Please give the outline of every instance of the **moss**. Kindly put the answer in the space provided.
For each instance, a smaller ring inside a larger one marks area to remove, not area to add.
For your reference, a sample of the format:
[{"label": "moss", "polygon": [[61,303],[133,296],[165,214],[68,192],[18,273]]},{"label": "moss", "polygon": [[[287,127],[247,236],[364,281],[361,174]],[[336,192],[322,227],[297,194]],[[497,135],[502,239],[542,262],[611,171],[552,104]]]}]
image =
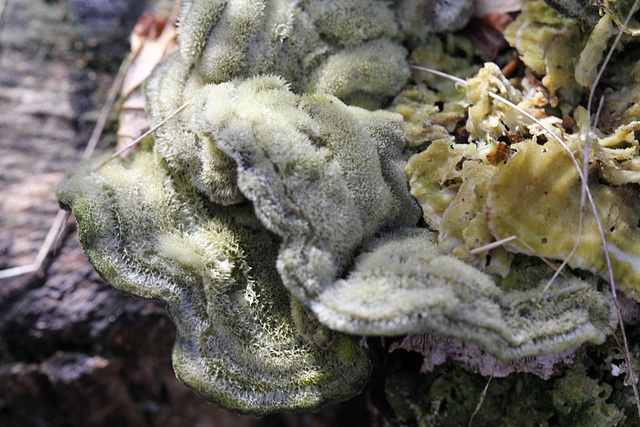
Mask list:
[{"label": "moss", "polygon": [[565,376],[556,382],[552,394],[553,404],[558,414],[559,425],[576,425],[591,426],[616,425],[625,418],[624,412],[617,408],[614,404],[606,403],[611,394],[611,386],[607,384],[600,384],[594,379],[584,376],[581,372],[574,370],[569,370]]},{"label": "moss", "polygon": [[[638,415],[631,388],[625,381],[624,375],[612,376],[612,366],[621,363],[624,359],[614,339],[610,338],[604,346],[581,349],[570,366],[558,365],[550,379],[544,380],[532,374],[512,373],[503,378],[494,378],[490,381],[485,397],[479,410],[473,419],[473,425],[537,426],[544,425],[573,426],[598,426],[607,425],[630,426],[638,424]],[[386,390],[386,398],[396,410],[397,417],[405,422],[415,422],[421,426],[448,425],[467,425],[480,400],[489,378],[452,362],[447,362],[431,373],[418,375],[407,368],[399,371],[389,371]],[[632,353],[633,361],[638,361],[638,345]]]},{"label": "moss", "polygon": [[[387,399],[391,400],[405,397],[404,405],[414,412],[405,416],[406,421],[414,420],[420,426],[455,425],[467,425],[478,404],[480,398],[489,378],[481,376],[470,370],[448,362],[430,375],[422,375],[411,383],[404,383],[405,388],[400,390],[387,390]],[[486,396],[480,409],[473,419],[473,425],[480,426],[500,425],[511,426],[526,426],[553,425],[555,412],[550,395],[551,383],[529,374],[513,374],[506,378],[494,378],[488,387]],[[398,374],[390,373],[392,378]]]}]

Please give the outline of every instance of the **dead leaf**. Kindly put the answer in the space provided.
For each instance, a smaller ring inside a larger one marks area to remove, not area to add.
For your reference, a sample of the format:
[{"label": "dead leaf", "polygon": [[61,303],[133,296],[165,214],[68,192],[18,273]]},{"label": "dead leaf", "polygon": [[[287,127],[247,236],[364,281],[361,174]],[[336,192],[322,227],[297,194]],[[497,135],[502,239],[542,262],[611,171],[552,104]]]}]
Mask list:
[{"label": "dead leaf", "polygon": [[[130,62],[121,88],[120,95],[122,100],[118,115],[117,150],[124,148],[149,129],[149,121],[145,109],[145,99],[142,90],[142,84],[151,73],[155,66],[170,54],[177,49],[177,31],[176,27],[177,9],[176,8],[169,19],[165,20],[148,13],[144,14],[137,23],[131,35],[131,45]],[[135,150],[127,150],[127,155],[132,155]]]}]

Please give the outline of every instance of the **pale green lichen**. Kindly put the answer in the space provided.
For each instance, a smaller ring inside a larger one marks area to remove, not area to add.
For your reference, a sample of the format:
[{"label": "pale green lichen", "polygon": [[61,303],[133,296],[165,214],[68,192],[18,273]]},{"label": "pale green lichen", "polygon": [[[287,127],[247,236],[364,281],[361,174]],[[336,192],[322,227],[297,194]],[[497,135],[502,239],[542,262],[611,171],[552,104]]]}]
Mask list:
[{"label": "pale green lichen", "polygon": [[[470,250],[495,240],[495,216],[485,214],[498,175],[518,157],[502,140],[525,136],[533,141],[542,134],[539,127],[523,124],[523,116],[490,98],[488,91],[498,93],[525,108],[543,108],[543,96],[525,96],[490,63],[452,100],[455,87],[415,74],[416,86],[406,88],[409,75],[405,46],[425,38],[417,32],[410,10],[432,10],[441,17],[465,16],[471,2],[387,1],[253,0],[214,1],[194,0],[182,2],[179,51],[158,67],[146,84],[147,109],[153,125],[189,100],[189,107],[157,132],[151,148],[139,152],[131,161],[117,160],[93,172],[91,163],[77,169],[59,188],[60,202],[74,209],[85,253],[103,277],[123,292],[166,301],[179,331],[173,357],[178,376],[204,397],[233,411],[259,414],[284,410],[313,409],[329,401],[345,399],[360,391],[370,370],[367,357],[355,338],[338,332],[392,336],[425,331],[483,345],[491,353],[505,360],[557,352],[588,342],[602,343],[616,321],[610,295],[597,289],[593,278],[581,279],[568,272],[541,294],[553,271],[515,258],[502,247],[473,257]],[[633,125],[627,124],[608,138],[598,138],[597,158],[604,176],[630,185],[636,175],[632,164],[637,146]],[[472,73],[470,45],[456,38],[428,36],[435,49],[417,50],[413,57],[428,65],[441,63],[464,76]],[[417,225],[421,210],[408,191],[406,135],[411,151],[429,147],[409,160],[410,189],[421,205],[426,223],[439,234]],[[369,111],[386,104],[403,90],[391,109],[397,112]],[[466,60],[452,59],[453,51],[467,51]],[[466,136],[452,136],[462,125]]]},{"label": "pale green lichen", "polygon": [[465,116],[462,114],[442,114],[436,104],[439,98],[436,92],[429,89],[424,85],[418,85],[404,90],[395,100],[391,110],[402,115],[404,119],[402,125],[409,148],[416,149],[432,142],[444,140],[445,142],[454,141],[447,128],[442,123],[449,123],[459,121]]},{"label": "pale green lichen", "polygon": [[399,335],[423,330],[481,344],[492,353],[505,361],[529,355],[565,350],[585,341],[602,343],[606,336],[606,330],[616,317],[607,297],[596,291],[592,285],[576,278],[561,279],[553,291],[547,293],[537,302],[546,281],[537,282],[530,290],[503,292],[491,277],[453,257],[443,255],[436,247],[432,233],[414,227],[382,234],[362,250],[348,276],[336,282],[320,296],[313,306],[321,322],[339,330],[375,335]]},{"label": "pale green lichen", "polygon": [[[466,38],[449,33],[445,35],[429,35],[423,45],[418,46],[412,51],[409,59],[412,65],[433,69],[464,79],[471,77],[476,74],[479,68],[473,61],[474,52],[471,42]],[[464,98],[456,88],[454,82],[414,68],[413,75],[415,81],[424,83],[435,92],[438,99],[443,105],[441,110],[445,113],[450,112],[463,113],[467,105],[464,102]]]},{"label": "pale green lichen", "polygon": [[[285,78],[296,91],[317,90],[344,98],[356,93],[365,98],[361,101],[378,107],[385,96],[394,96],[406,82],[409,75],[406,60],[406,51],[400,44],[389,42],[398,35],[398,27],[394,18],[394,11],[387,2],[379,0],[363,1],[331,2],[316,0],[294,1],[239,0],[227,1],[192,0],[184,3],[181,11],[180,38],[180,53],[186,65],[195,67],[196,73],[208,83],[218,83],[234,78],[246,77],[258,74],[274,74]],[[371,78],[375,78],[376,86],[372,85]],[[364,79],[357,75],[364,72]]]},{"label": "pale green lichen", "polygon": [[[504,79],[496,65],[487,64],[477,78],[469,79],[464,90],[471,106],[466,126],[474,142],[470,144],[458,144],[436,141],[427,150],[412,157],[408,165],[412,193],[422,205],[425,221],[440,232],[438,240],[440,248],[491,272],[507,275],[510,261],[502,249],[490,252],[493,264],[482,265],[483,257],[469,258],[469,251],[492,242],[516,236],[522,241],[511,241],[503,247],[510,251],[567,260],[570,266],[591,271],[608,280],[608,271],[598,225],[592,212],[586,209],[579,244],[573,256],[569,258],[578,237],[581,196],[581,185],[577,169],[567,150],[554,140],[539,145],[537,138],[543,134],[538,125],[533,124],[509,107],[487,96],[488,91],[495,91],[525,109],[531,105],[514,86]],[[615,282],[628,293],[637,288],[640,281],[640,257],[636,243],[640,238],[637,221],[640,216],[640,197],[635,186],[629,184],[639,182],[636,166],[639,153],[635,132],[640,129],[640,122],[632,122],[618,128],[612,135],[599,137],[591,135],[593,142],[590,190],[593,195],[608,244]],[[496,149],[503,145],[498,139],[510,134],[509,129],[523,133],[528,137],[521,142],[513,142],[496,162],[492,161]],[[559,132],[575,156],[579,158],[580,138],[589,132],[585,129],[582,133],[571,134]],[[578,128],[586,127],[586,112],[579,107],[574,113]],[[558,118],[544,117],[548,125],[561,122]],[[598,183],[596,175],[609,182]]]},{"label": "pale green lichen", "polygon": [[595,81],[599,69],[599,65],[603,58],[609,40],[613,35],[613,23],[610,15],[604,15],[598,22],[591,33],[587,42],[584,48],[580,53],[579,61],[576,65],[575,74],[576,81],[583,87],[591,87]]},{"label": "pale green lichen", "polygon": [[336,43],[347,46],[357,45],[382,36],[395,36],[398,32],[398,26],[395,19],[394,12],[381,1],[344,0],[340,2],[305,1],[305,6],[310,16],[314,17],[315,25],[321,33]]},{"label": "pale green lichen", "polygon": [[[497,240],[514,235],[523,239],[531,248],[525,248],[517,242],[510,244],[512,249],[533,255],[537,254],[557,259],[568,259],[569,265],[594,272],[608,280],[608,271],[597,223],[592,211],[585,209],[581,236],[579,233],[580,191],[581,183],[576,169],[566,150],[553,140],[541,146],[530,141],[512,145],[516,154],[505,164],[499,167],[491,181],[489,195],[487,199],[487,213],[489,226]],[[599,183],[594,179],[589,186],[599,213],[608,247],[616,284],[628,293],[637,288],[640,281],[640,255],[637,244],[640,238],[637,222],[640,217],[640,193],[635,186],[627,185],[610,186]],[[579,235],[580,242],[573,256],[568,258]]]},{"label": "pale green lichen", "polygon": [[[190,184],[209,197],[211,201],[226,205],[240,202],[243,198],[236,184],[237,179],[234,162],[220,151],[213,141],[205,135],[199,133],[177,118],[167,123],[158,131],[154,147],[155,153],[171,167],[189,177]],[[203,79],[193,72],[180,56],[175,55],[156,68],[153,79],[149,79],[146,85],[147,111],[151,122],[159,122],[193,96],[203,83]],[[162,97],[153,95],[163,93]]]},{"label": "pale green lichen", "polygon": [[401,151],[403,143],[398,116],[383,111],[371,112],[342,104],[336,97],[322,94],[301,96],[294,95],[282,80],[274,77],[256,77],[236,84],[232,82],[206,87],[194,98],[194,109],[202,113],[193,116],[193,126],[209,136],[237,164],[238,188],[253,204],[257,215],[268,229],[282,237],[283,243],[278,265],[286,286],[306,305],[339,276],[356,248],[362,241],[370,238],[381,226],[411,224],[418,220],[417,210],[407,191],[402,169]]},{"label": "pale green lichen", "polygon": [[157,298],[166,302],[179,334],[173,350],[173,360],[177,375],[204,397],[230,410],[258,414],[282,410],[313,409],[326,402],[348,398],[361,389],[370,373],[367,356],[354,339],[340,334],[327,351],[313,344],[299,334],[290,309],[291,296],[284,287],[275,268],[279,239],[264,229],[246,204],[224,209],[212,204],[198,194],[183,177],[168,170],[151,153],[139,152],[131,162],[113,163],[92,174],[86,173],[96,162],[85,165],[66,180],[58,190],[61,202],[73,206],[84,251],[101,275],[117,289],[144,298]]},{"label": "pale green lichen", "polygon": [[[313,92],[332,94],[349,104],[374,109],[379,106],[385,95],[390,97],[400,91],[408,78],[407,68],[397,66],[406,62],[406,52],[397,45],[389,40],[382,39],[364,43],[356,47],[349,47],[333,55],[317,68],[312,75],[306,91]],[[384,57],[384,61],[379,60]]]},{"label": "pale green lichen", "polygon": [[495,144],[499,138],[505,135],[505,127],[515,134],[522,126],[522,117],[512,108],[504,103],[496,102],[488,93],[494,93],[515,104],[520,103],[523,99],[522,93],[511,85],[494,63],[487,63],[473,78],[469,80],[464,90],[470,106],[468,110],[468,119],[465,127],[473,139],[485,142],[489,145]]},{"label": "pale green lichen", "polygon": [[[590,89],[615,32],[614,23],[618,21],[616,16],[609,13],[600,16],[595,6],[587,8],[590,12],[578,13],[564,13],[574,17],[563,16],[550,9],[541,0],[528,2],[522,12],[504,32],[505,39],[517,50],[524,63],[540,78],[542,83],[549,91],[551,104],[567,102],[565,111],[580,103],[580,99],[584,94],[584,88]],[[628,36],[623,38],[617,49],[621,53],[614,56],[612,64],[602,78],[616,90],[632,81],[633,70],[637,63],[637,39]],[[580,10],[587,2],[566,1],[568,8],[578,5]],[[602,2],[601,5],[605,10],[616,2]],[[583,31],[584,21],[587,17],[589,31]],[[562,8],[557,8],[561,11],[567,11]]]},{"label": "pale green lichen", "polygon": [[[362,264],[356,261],[347,277],[340,280],[345,268],[362,242],[368,242],[382,227],[412,225],[416,222],[416,209],[408,195],[401,169],[402,137],[396,115],[384,112],[371,112],[342,104],[336,98],[326,95],[296,96],[277,78],[252,78],[240,83],[232,82],[206,87],[194,99],[194,109],[202,113],[192,118],[194,127],[200,127],[237,165],[239,189],[253,204],[257,216],[267,228],[283,238],[277,265],[286,287],[329,328],[354,334],[392,335],[428,330],[483,343],[492,352],[506,359],[547,351],[559,351],[583,341],[602,342],[606,323],[614,320],[607,300],[590,291],[590,286],[577,280],[558,288],[548,295],[554,302],[537,325],[536,316],[519,318],[515,307],[533,300],[535,292],[503,296],[490,278],[450,257],[438,256],[429,236],[414,229],[418,237],[392,233],[378,235],[379,248],[365,249],[374,261]],[[586,303],[575,310],[562,303],[560,295]],[[524,330],[542,331],[543,335],[527,335]],[[480,307],[477,312],[467,306],[472,302]],[[450,320],[454,313],[461,313],[454,322]]]},{"label": "pale green lichen", "polygon": [[455,198],[462,183],[461,174],[457,166],[463,159],[468,147],[460,144],[455,144],[451,136],[449,140],[436,140],[424,151],[411,157],[406,170],[410,178],[411,193],[422,206],[424,219],[431,228],[439,229],[445,211]]},{"label": "pale green lichen", "polygon": [[470,256],[471,250],[490,244],[495,240],[489,229],[487,216],[483,209],[489,195],[491,178],[496,169],[493,165],[470,161],[462,163],[461,178],[462,182],[454,200],[448,205],[443,214],[440,224],[441,231],[438,236],[438,244],[441,249],[487,272],[504,276],[508,274],[512,256],[501,246],[490,251],[490,258],[485,254]]},{"label": "pale green lichen", "polygon": [[[447,141],[452,140],[450,133],[454,131],[457,124],[464,119],[468,105],[464,97],[455,87],[454,83],[446,79],[439,78],[429,73],[414,69],[413,77],[416,84],[406,88],[396,97],[390,110],[403,115],[403,127],[408,147],[414,149],[429,143],[442,140]],[[426,39],[425,44],[414,49],[409,59],[413,65],[438,70],[462,78],[468,78],[477,73],[478,67],[471,63],[473,55],[471,44],[467,39],[450,34],[444,36],[431,35]],[[454,56],[453,53],[461,51],[465,53],[464,57]]]}]

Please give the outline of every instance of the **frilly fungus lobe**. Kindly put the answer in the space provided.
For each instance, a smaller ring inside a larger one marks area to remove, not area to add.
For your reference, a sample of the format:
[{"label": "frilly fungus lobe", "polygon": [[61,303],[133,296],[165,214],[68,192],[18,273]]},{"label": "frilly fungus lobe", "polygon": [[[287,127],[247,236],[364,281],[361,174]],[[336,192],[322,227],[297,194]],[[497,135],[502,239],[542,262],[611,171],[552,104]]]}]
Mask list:
[{"label": "frilly fungus lobe", "polygon": [[117,289],[139,297],[160,299],[166,302],[179,334],[173,349],[173,362],[178,377],[207,399],[231,411],[259,414],[283,410],[311,409],[325,403],[350,397],[362,388],[369,374],[367,355],[350,336],[339,335],[327,351],[300,336],[290,309],[291,296],[283,286],[275,267],[279,240],[258,222],[247,203],[223,208],[208,201],[192,187],[183,175],[167,170],[162,161],[147,152],[140,152],[129,162],[111,163],[92,175],[80,170],[66,180],[59,190],[61,202],[72,205],[79,225],[79,234],[86,255],[103,277]]}]

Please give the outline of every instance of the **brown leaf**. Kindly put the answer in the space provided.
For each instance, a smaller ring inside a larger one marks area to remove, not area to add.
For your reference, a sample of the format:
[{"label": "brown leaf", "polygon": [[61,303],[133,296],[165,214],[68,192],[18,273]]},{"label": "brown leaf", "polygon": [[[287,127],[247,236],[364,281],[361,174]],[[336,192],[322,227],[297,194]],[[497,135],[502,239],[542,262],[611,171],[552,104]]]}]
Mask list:
[{"label": "brown leaf", "polygon": [[[124,148],[149,129],[149,120],[144,109],[145,105],[144,95],[142,91],[142,84],[152,71],[154,67],[170,54],[177,49],[176,11],[168,20],[161,19],[147,12],[140,18],[131,35],[131,53],[129,57],[130,62],[124,79],[120,93],[122,101],[118,116],[118,130],[117,134],[118,140],[116,150]],[[132,149],[126,153],[132,154]]]},{"label": "brown leaf", "polygon": [[489,14],[481,18],[473,17],[466,29],[465,32],[471,41],[474,48],[474,52],[478,55],[485,61],[489,61],[493,60],[497,57],[500,50],[508,46],[503,36],[503,31],[514,19],[510,14]]}]

